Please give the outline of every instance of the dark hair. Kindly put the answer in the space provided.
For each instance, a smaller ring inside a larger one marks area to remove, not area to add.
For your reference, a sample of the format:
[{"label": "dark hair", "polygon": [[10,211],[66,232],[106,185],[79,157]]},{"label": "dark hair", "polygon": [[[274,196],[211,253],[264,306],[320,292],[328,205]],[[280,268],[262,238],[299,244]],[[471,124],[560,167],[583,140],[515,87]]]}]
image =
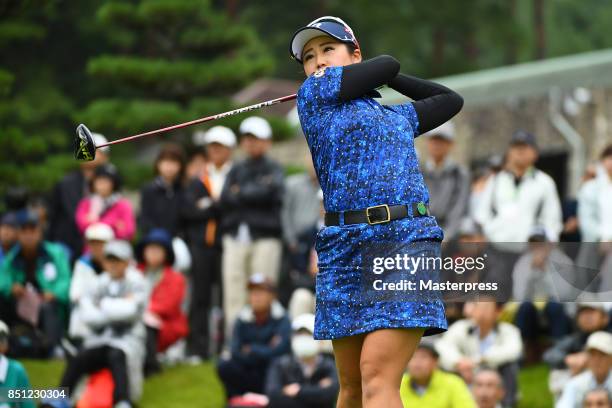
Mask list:
[{"label": "dark hair", "polygon": [[417,349],[426,351],[427,352],[431,355],[431,357],[437,360],[439,358],[439,354],[438,352],[432,344],[428,343],[419,343],[417,347]]},{"label": "dark hair", "polygon": [[94,171],[94,175],[90,183],[90,188],[93,192],[93,185],[96,178],[103,177],[109,178],[113,184],[113,192],[117,192],[121,190],[122,186],[122,180],[116,168],[113,164],[107,163],[97,167]]},{"label": "dark hair", "polygon": [[493,303],[493,301],[496,305],[496,310],[500,310],[504,308],[506,302],[497,299],[496,295],[485,293],[481,294],[479,294],[473,295],[469,297],[469,301],[475,303]]},{"label": "dark hair", "polygon": [[163,146],[158,154],[154,164],[154,170],[156,175],[159,175],[158,167],[159,163],[163,160],[171,160],[179,162],[180,166],[178,180],[182,179],[184,175],[186,164],[186,159],[184,149],[180,145],[173,143],[168,143]]},{"label": "dark hair", "polygon": [[136,258],[139,263],[145,264],[144,255],[145,248],[149,245],[159,245],[165,250],[165,266],[172,266],[175,261],[175,255],[172,244],[172,238],[170,234],[167,230],[160,228],[155,228],[148,233],[136,247]]},{"label": "dark hair", "polygon": [[604,149],[602,152],[600,157],[601,159],[602,160],[610,156],[612,156],[612,144],[611,144],[604,148]]},{"label": "dark hair", "polygon": [[355,44],[351,43],[344,43],[346,46],[350,55],[354,54],[357,49],[357,46]]}]

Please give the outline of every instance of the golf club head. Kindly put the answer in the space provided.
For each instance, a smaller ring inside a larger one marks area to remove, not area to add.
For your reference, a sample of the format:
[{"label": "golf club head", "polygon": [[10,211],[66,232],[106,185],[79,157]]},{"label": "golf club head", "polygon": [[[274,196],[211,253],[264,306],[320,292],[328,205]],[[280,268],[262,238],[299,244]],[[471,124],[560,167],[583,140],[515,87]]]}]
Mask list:
[{"label": "golf club head", "polygon": [[76,130],[76,136],[74,146],[74,153],[75,159],[82,161],[90,161],[94,160],[96,152],[96,147],[91,133],[89,129],[83,124],[79,124]]}]

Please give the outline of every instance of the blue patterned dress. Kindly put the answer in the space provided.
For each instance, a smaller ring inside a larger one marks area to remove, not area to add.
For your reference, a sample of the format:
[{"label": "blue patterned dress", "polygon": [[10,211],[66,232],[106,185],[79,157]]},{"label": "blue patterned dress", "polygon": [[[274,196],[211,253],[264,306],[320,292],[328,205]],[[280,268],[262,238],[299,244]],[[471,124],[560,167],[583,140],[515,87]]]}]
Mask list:
[{"label": "blue patterned dress", "polygon": [[[339,211],[356,210],[382,204],[405,204],[429,201],[429,195],[420,171],[414,143],[419,123],[412,103],[385,107],[369,96],[342,102],[339,97],[343,67],[329,67],[310,76],[299,89],[297,103],[301,125],[307,140],[324,198],[325,211]],[[368,301],[361,296],[362,258],[364,248],[379,243],[409,243],[426,240],[434,241],[438,250],[444,234],[432,216],[404,218],[378,225],[358,224],[325,227],[317,234],[316,245],[319,271],[316,278],[316,313],[314,338],[319,339],[334,339],[386,328],[426,328],[425,336],[447,330],[443,303],[439,298],[426,301]]]}]

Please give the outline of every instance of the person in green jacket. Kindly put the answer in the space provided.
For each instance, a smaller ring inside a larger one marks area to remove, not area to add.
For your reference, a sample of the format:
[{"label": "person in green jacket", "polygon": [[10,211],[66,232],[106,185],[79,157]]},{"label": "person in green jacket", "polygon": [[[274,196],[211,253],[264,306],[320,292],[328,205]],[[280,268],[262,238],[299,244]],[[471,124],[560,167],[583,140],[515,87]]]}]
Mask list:
[{"label": "person in green jacket", "polygon": [[400,394],[403,405],[407,407],[450,408],[476,408],[476,405],[467,386],[461,377],[454,374],[441,371],[438,367],[438,353],[432,345],[425,343],[420,343],[408,365],[408,372],[403,376],[400,388]]},{"label": "person in green jacket", "polygon": [[[38,217],[34,212],[23,210],[18,215],[19,230],[18,235],[18,242],[6,256],[0,268],[0,318],[4,320],[11,326],[21,323],[26,322],[40,329],[45,334],[50,346],[50,350],[59,345],[63,330],[69,301],[70,271],[69,259],[65,250],[60,246],[51,242],[43,241],[43,233]],[[38,303],[39,313],[35,312]],[[22,307],[27,304],[31,307]]]},{"label": "person in green jacket", "polygon": [[[0,320],[0,390],[4,391],[0,394],[4,397],[8,396],[4,390],[13,389],[30,389],[30,382],[26,371],[22,365],[16,360],[10,359],[5,356],[8,350],[8,344],[9,328],[4,322]],[[24,400],[17,402],[15,401],[11,402],[0,400],[0,407],[21,408],[35,408],[34,400]]]}]

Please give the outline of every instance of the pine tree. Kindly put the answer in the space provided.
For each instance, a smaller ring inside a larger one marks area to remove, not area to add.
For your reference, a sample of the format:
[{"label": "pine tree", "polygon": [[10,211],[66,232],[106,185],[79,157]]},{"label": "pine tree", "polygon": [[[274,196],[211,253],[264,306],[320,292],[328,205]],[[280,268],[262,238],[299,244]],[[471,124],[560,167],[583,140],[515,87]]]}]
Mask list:
[{"label": "pine tree", "polygon": [[56,4],[52,2],[43,3],[31,1],[5,1],[0,6],[0,197],[9,187],[26,186],[33,191],[45,191],[69,168],[74,165],[69,155],[60,153],[67,152],[69,139],[63,131],[72,111],[71,101],[57,84],[56,68],[49,61],[45,43],[50,37],[49,25],[57,16]]},{"label": "pine tree", "polygon": [[[104,95],[90,103],[79,116],[93,130],[120,136],[143,131],[219,112],[231,107],[229,96],[256,78],[272,71],[273,63],[252,29],[247,25],[231,23],[223,12],[214,10],[209,1],[177,0],[141,0],[130,2],[109,1],[98,9],[97,17],[106,28],[106,33],[116,53],[97,56],[89,61],[87,68],[92,80],[106,85]],[[191,133],[194,129],[188,129],[182,133]],[[235,123],[236,118],[225,122]]]}]

